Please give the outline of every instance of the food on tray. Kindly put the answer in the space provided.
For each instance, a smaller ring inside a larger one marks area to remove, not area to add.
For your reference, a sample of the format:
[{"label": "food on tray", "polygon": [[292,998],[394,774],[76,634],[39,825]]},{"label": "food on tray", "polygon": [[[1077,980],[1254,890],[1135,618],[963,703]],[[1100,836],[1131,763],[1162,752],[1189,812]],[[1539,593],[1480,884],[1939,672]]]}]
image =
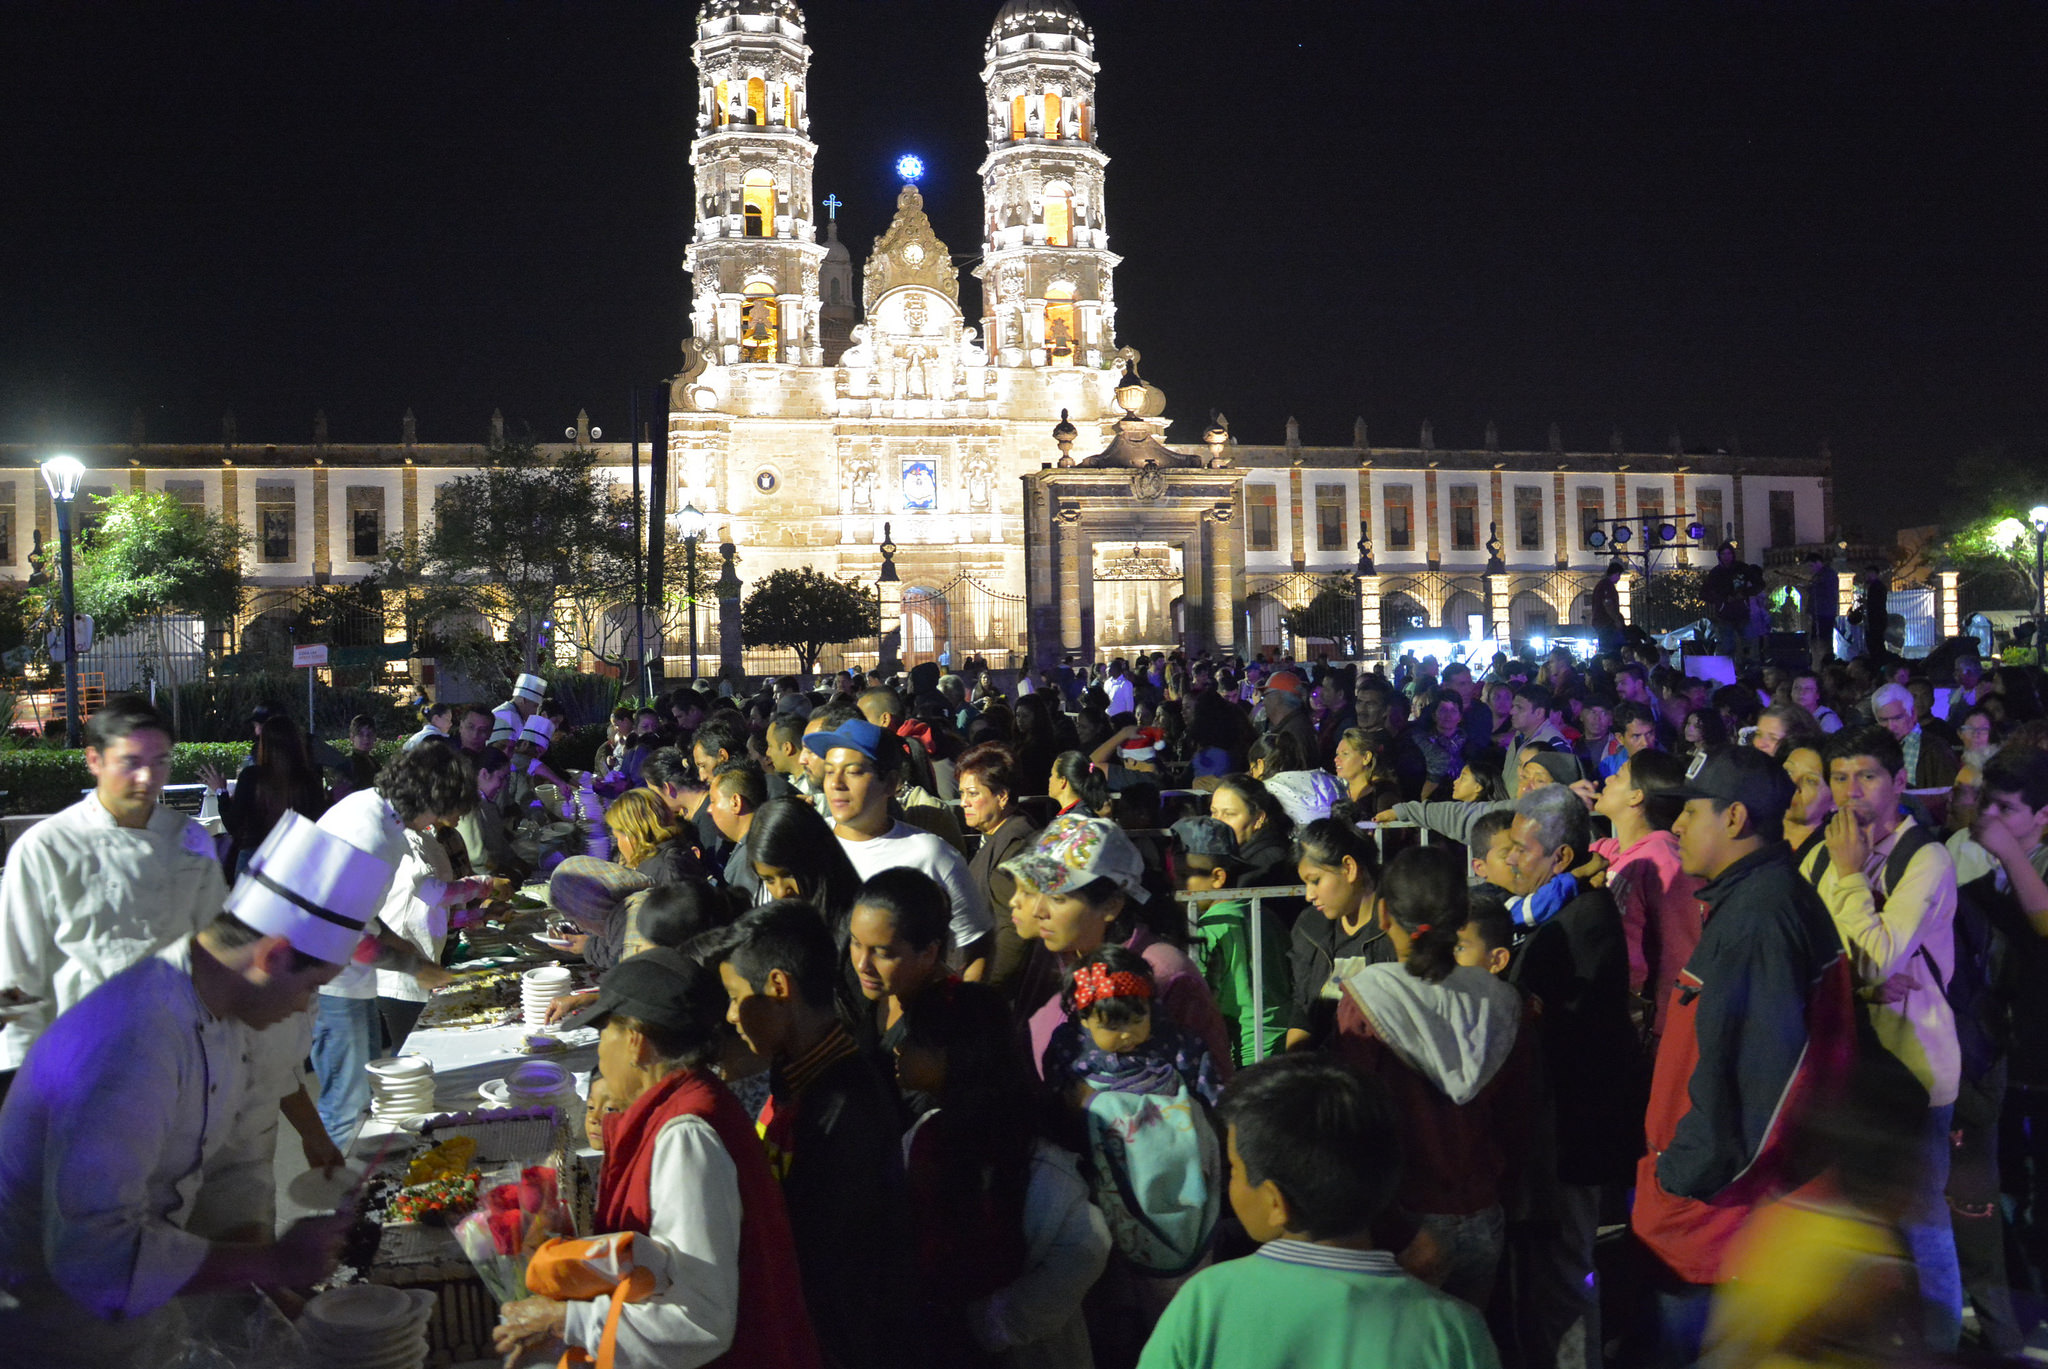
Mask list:
[{"label": "food on tray", "polygon": [[435,992],[420,1019],[420,1025],[430,1027],[468,1026],[496,1024],[518,1007],[520,996],[520,972],[516,970],[488,970],[477,974],[465,974],[448,986]]},{"label": "food on tray", "polygon": [[453,1137],[433,1146],[413,1159],[408,1166],[407,1180],[408,1184],[419,1184],[467,1172],[475,1158],[476,1144],[472,1138]]},{"label": "food on tray", "polygon": [[543,1034],[533,1034],[524,1038],[523,1045],[527,1053],[539,1055],[560,1053],[568,1049],[567,1043],[554,1036]]},{"label": "food on tray", "polygon": [[402,1222],[444,1223],[465,1215],[476,1207],[478,1187],[482,1176],[480,1171],[470,1170],[459,1174],[447,1175],[422,1183],[408,1184],[391,1198],[387,1211],[388,1220]]}]

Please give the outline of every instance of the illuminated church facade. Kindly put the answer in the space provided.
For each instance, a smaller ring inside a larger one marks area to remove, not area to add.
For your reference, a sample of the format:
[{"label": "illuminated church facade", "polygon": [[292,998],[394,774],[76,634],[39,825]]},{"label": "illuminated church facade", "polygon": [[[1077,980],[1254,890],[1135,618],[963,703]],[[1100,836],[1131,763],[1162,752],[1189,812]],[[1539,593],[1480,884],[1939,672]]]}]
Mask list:
[{"label": "illuminated church facade", "polygon": [[[698,87],[688,272],[690,326],[666,421],[666,513],[690,506],[710,517],[706,548],[731,546],[742,584],[780,567],[807,567],[881,587],[887,639],[827,660],[984,656],[998,667],[1177,645],[1249,652],[1275,647],[1367,657],[1404,635],[1500,636],[1520,643],[1579,620],[1620,527],[1668,545],[1655,564],[1700,564],[1712,555],[1682,544],[1736,536],[1752,560],[1782,559],[1832,536],[1829,457],[1806,459],[1627,448],[1619,433],[1599,449],[1567,451],[1554,426],[1540,448],[1503,448],[1490,424],[1480,442],[1375,443],[1360,420],[1346,442],[1304,445],[1293,421],[1274,444],[1242,443],[1216,415],[1191,442],[1169,443],[1164,395],[1141,380],[1140,356],[1119,337],[1094,34],[1069,0],[1007,0],[981,53],[987,136],[974,312],[911,174],[889,225],[858,269],[814,183],[814,134],[804,17],[792,0],[705,0],[692,49]],[[242,443],[228,420],[220,446],[135,441],[87,451],[88,488],[160,489],[238,519],[257,536],[251,582],[277,591],[364,578],[387,538],[414,535],[434,516],[434,488],[477,467],[483,445],[418,443],[408,414],[400,443],[333,444],[320,421],[312,443]],[[51,507],[31,467],[48,452],[28,444],[0,448],[0,574],[26,575],[32,535],[51,536]],[[730,640],[736,615],[707,602],[697,620],[706,657],[755,672],[776,667]],[[624,483],[629,450],[582,425],[570,435]],[[671,621],[670,672],[683,649]]]}]

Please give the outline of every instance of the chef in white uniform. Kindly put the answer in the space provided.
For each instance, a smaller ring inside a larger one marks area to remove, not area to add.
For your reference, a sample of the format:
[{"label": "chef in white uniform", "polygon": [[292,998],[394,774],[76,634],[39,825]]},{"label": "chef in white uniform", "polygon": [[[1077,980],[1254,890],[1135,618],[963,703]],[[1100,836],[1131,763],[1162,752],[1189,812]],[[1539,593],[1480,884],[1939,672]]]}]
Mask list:
[{"label": "chef in white uniform", "polygon": [[[262,1227],[274,1182],[268,1165],[251,1163],[252,1111],[276,1108],[275,1083],[252,1058],[254,1034],[304,1013],[318,987],[352,959],[373,911],[382,863],[288,812],[253,858],[222,913],[205,928],[110,978],[56,1020],[32,1047],[0,1115],[0,1292],[0,1341],[9,1363],[118,1369],[165,1364],[181,1328],[175,1298],[249,1285],[305,1287],[331,1271],[348,1219],[333,1216],[303,1220],[274,1242]],[[220,1243],[192,1228],[192,1218],[203,1206],[209,1228],[255,1239]]]},{"label": "chef in white uniform", "polygon": [[411,975],[427,992],[451,978],[431,957],[393,931],[414,921],[414,901],[439,909],[459,906],[490,891],[488,876],[447,883],[418,858],[414,838],[441,822],[455,823],[476,800],[476,781],[469,761],[452,747],[428,745],[395,756],[378,776],[375,788],[354,793],[334,804],[318,822],[325,831],[376,857],[384,866],[374,889],[378,914],[371,927],[377,943],[369,961],[351,965],[319,991],[311,1052],[321,1087],[317,1109],[334,1144],[347,1149],[371,1094],[364,1066],[376,1055],[382,1031],[377,1005],[379,969]]},{"label": "chef in white uniform", "polygon": [[173,735],[170,723],[146,699],[125,694],[110,700],[86,722],[86,762],[97,783],[94,792],[25,831],[8,852],[0,884],[0,983],[45,1001],[43,1006],[0,1030],[0,1070],[11,1076],[50,1021],[111,977],[212,922],[228,892],[213,840],[201,825],[156,800],[169,776]]},{"label": "chef in white uniform", "polygon": [[489,744],[510,750],[520,739],[527,720],[536,714],[545,698],[546,681],[538,675],[523,673],[516,677],[512,698],[493,710],[493,727]]}]

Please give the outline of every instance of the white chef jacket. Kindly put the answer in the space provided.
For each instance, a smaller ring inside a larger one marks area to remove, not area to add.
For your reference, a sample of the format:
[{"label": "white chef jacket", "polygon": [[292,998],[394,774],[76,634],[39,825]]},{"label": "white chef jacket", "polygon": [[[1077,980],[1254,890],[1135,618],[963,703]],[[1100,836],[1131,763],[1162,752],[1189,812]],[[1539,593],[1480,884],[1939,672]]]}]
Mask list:
[{"label": "white chef jacket", "polygon": [[[447,881],[436,877],[422,862],[414,865],[405,881],[398,878],[409,859],[418,860],[412,835],[389,803],[373,789],[355,791],[330,807],[317,824],[325,831],[384,861],[391,868],[378,916],[368,928],[373,935],[380,924],[394,926],[384,915],[396,915],[415,897],[436,906],[445,900]],[[374,998],[378,993],[377,972],[369,965],[351,964],[319,991],[324,994],[347,998]]]},{"label": "white chef jacket", "polygon": [[14,843],[0,878],[0,982],[50,1002],[0,1030],[0,1069],[19,1068],[31,1044],[53,1019],[118,973],[211,923],[221,912],[228,891],[212,838],[200,825],[169,806],[156,805],[143,829],[122,828],[95,794],[33,826]]},{"label": "white chef jacket", "polygon": [[489,744],[508,751],[521,740],[527,719],[519,711],[516,701],[508,700],[492,711],[494,722]]},{"label": "white chef jacket", "polygon": [[[654,1275],[657,1284],[651,1296],[624,1308],[616,1348],[617,1362],[692,1369],[718,1358],[730,1348],[737,1325],[742,1207],[734,1161],[711,1124],[700,1116],[671,1118],[656,1135],[649,1179],[652,1207],[647,1238],[634,1242],[635,1261]],[[565,1305],[565,1341],[596,1355],[611,1302],[602,1296]]]},{"label": "white chef jacket", "polygon": [[263,1218],[273,1181],[266,1167],[258,1177],[235,1149],[249,1095],[251,1031],[239,1021],[214,1017],[200,1000],[191,975],[192,941],[187,938],[115,976],[57,1019],[32,1048],[0,1113],[0,1281],[21,1305],[0,1315],[0,1333],[14,1362],[82,1362],[80,1344],[107,1341],[117,1349],[122,1329],[171,1302],[208,1254],[208,1241],[184,1229],[202,1191],[223,1225]]},{"label": "white chef jacket", "polygon": [[[440,901],[428,902],[412,892],[421,886],[437,884],[444,889],[453,878],[453,868],[443,844],[433,832],[407,831],[408,850],[377,917],[384,926],[407,942],[427,960],[438,960],[447,935],[449,911]],[[375,993],[381,997],[425,1003],[430,996],[410,972],[378,968],[375,972]]]},{"label": "white chef jacket", "polygon": [[431,738],[449,740],[449,732],[429,724],[424,726],[416,733],[405,741],[401,750],[410,751],[423,742]]}]

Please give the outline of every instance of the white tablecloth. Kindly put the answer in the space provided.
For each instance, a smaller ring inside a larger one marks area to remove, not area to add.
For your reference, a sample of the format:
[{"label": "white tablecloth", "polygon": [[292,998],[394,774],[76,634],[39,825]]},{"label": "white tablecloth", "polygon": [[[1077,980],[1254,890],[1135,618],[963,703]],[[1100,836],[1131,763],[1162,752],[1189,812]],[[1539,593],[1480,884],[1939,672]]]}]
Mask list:
[{"label": "white tablecloth", "polygon": [[[503,1078],[522,1061],[544,1058],[574,1072],[578,1094],[587,1097],[590,1077],[597,1055],[595,1044],[543,1056],[534,1056],[523,1049],[524,1038],[534,1030],[521,1024],[482,1028],[415,1028],[400,1055],[420,1055],[433,1063],[437,1111],[468,1111],[485,1105],[478,1088],[486,1082]],[[396,1128],[371,1118],[359,1130],[350,1154],[363,1159],[376,1155]]]}]

